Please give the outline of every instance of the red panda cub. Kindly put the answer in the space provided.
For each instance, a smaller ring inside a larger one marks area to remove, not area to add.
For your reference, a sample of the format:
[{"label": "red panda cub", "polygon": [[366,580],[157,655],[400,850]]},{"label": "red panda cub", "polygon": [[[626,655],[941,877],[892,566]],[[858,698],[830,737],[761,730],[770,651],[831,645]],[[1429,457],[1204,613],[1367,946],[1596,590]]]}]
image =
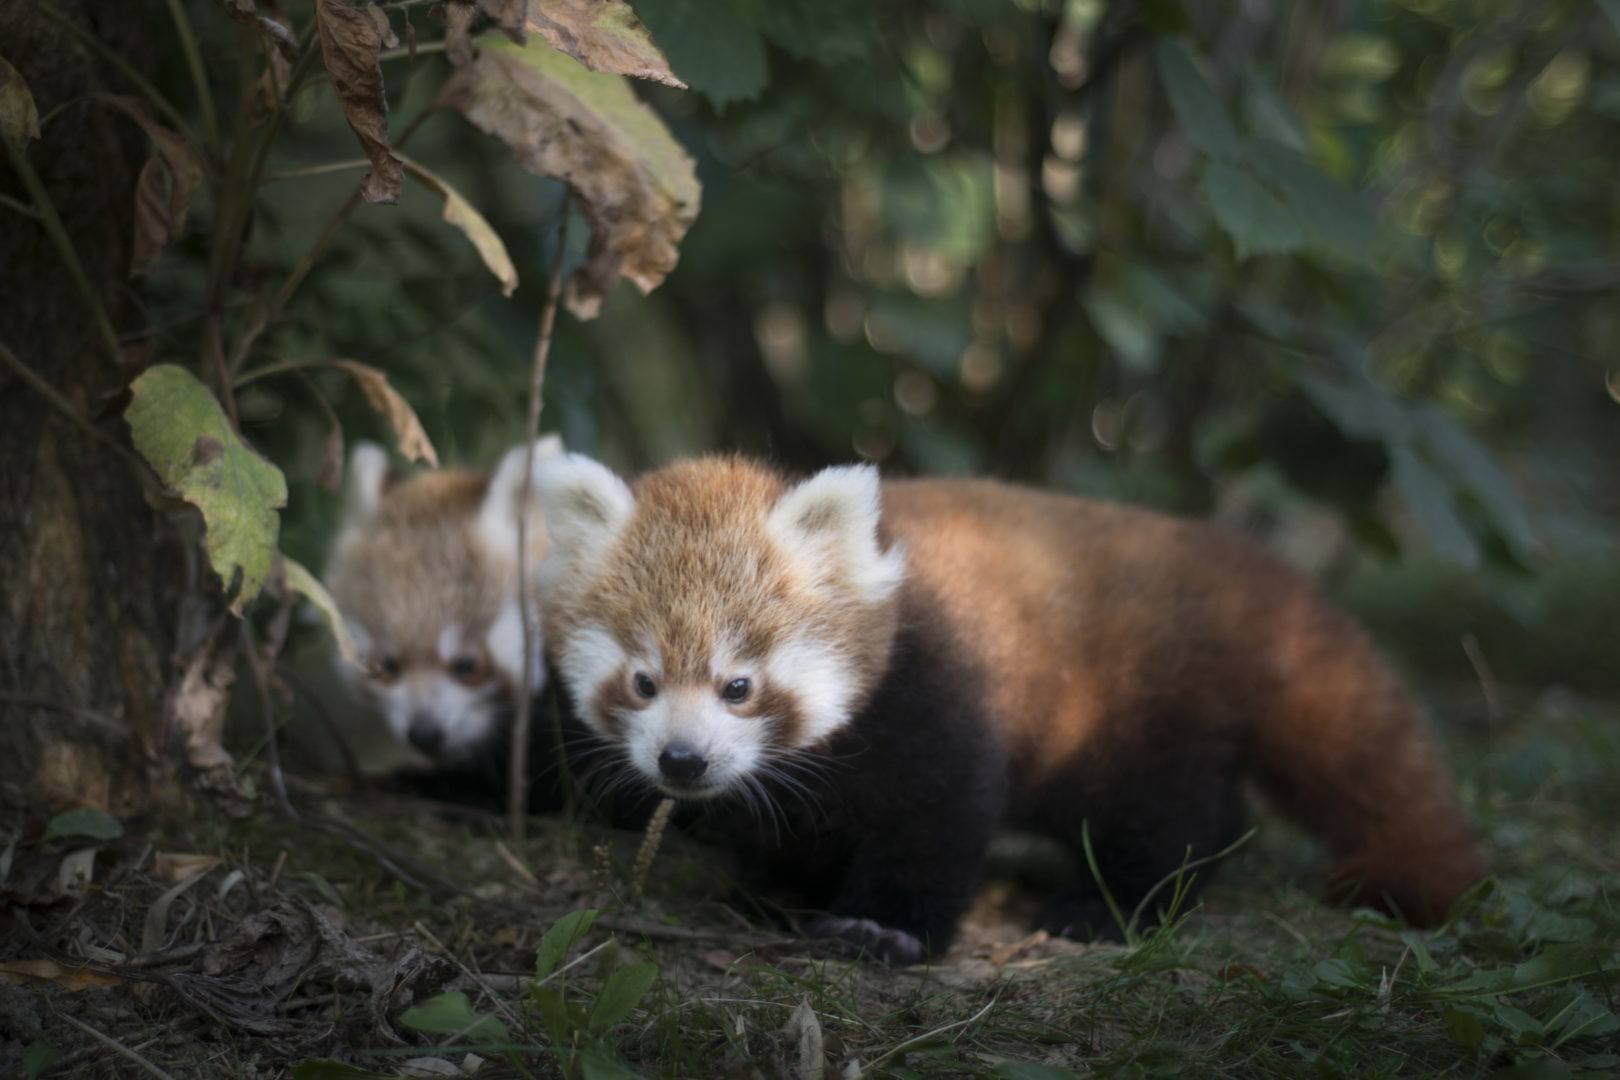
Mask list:
[{"label": "red panda cub", "polygon": [[[518,586],[518,511],[526,452],[522,445],[509,450],[491,475],[447,468],[392,478],[385,450],[362,442],[350,454],[343,513],[324,576],[364,660],[364,668],[338,663],[357,696],[383,717],[392,734],[432,759],[433,769],[415,776],[414,790],[462,802],[498,804],[506,783],[507,723],[519,693],[539,694],[546,675],[537,631],[529,686],[524,686],[523,639]],[[531,576],[546,552],[546,531],[532,494],[526,531]],[[551,436],[534,445],[535,464],[561,453],[561,442]],[[530,586],[531,611],[538,615],[537,597]]]},{"label": "red panda cub", "polygon": [[1319,599],[1308,582],[1246,541],[1213,527],[1137,509],[980,481],[880,480],[871,466],[830,468],[798,483],[743,458],[687,460],[640,477],[631,488],[599,463],[571,453],[546,459],[537,481],[552,543],[540,577],[550,660],[580,721],[617,751],[627,772],[666,795],[711,806],[743,861],[825,913],[806,924],[810,935],[839,939],[891,963],[914,963],[948,945],[976,886],[990,835],[999,822],[1041,827],[1075,849],[1078,873],[1045,908],[1044,927],[1074,937],[1118,933],[1080,851],[1085,825],[1103,881],[1126,914],[1185,858],[1212,855],[1240,835],[1243,780],[1250,777],[1331,849],[1330,885],[1337,899],[1378,905],[1432,925],[1483,871],[1474,839],[1420,715],[1354,623]]}]

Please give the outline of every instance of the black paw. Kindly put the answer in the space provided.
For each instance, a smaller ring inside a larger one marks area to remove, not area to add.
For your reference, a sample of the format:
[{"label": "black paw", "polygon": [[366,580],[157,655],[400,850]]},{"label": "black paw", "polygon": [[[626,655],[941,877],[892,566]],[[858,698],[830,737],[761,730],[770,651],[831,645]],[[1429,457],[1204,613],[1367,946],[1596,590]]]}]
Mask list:
[{"label": "black paw", "polygon": [[830,940],[848,946],[852,955],[862,954],[893,966],[905,966],[920,963],[926,958],[927,952],[923,942],[915,936],[902,930],[884,927],[870,919],[860,919],[828,915],[816,917],[806,922],[804,928],[807,937]]},{"label": "black paw", "polygon": [[1039,920],[1039,927],[1053,935],[1080,941],[1101,941],[1120,942],[1124,940],[1124,932],[1103,900],[1095,897],[1079,898],[1056,896],[1046,905]]}]

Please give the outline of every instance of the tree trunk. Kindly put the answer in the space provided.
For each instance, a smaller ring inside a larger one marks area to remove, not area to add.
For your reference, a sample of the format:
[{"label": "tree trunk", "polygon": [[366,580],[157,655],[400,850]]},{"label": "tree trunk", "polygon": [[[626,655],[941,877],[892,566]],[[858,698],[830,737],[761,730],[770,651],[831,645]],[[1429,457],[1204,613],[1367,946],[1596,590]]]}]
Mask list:
[{"label": "tree trunk", "polygon": [[[146,803],[161,753],[162,707],[174,631],[169,585],[178,580],[171,534],[144,500],[133,465],[75,423],[5,363],[0,366],[0,809],[48,813],[74,803],[124,813]],[[31,2],[0,1],[0,53],[23,76],[46,123],[42,138],[19,144],[60,216],[89,284],[115,329],[140,325],[129,273],[134,182],[146,153],[142,133],[124,116],[84,97],[95,90],[131,93],[113,67]],[[87,300],[41,222],[0,203],[0,342],[102,431],[127,445],[121,412],[126,386],[139,367],[130,349],[112,356]],[[145,58],[146,3],[56,0],[53,9],[137,67]],[[0,155],[0,193],[25,205],[34,202],[9,156]]]}]

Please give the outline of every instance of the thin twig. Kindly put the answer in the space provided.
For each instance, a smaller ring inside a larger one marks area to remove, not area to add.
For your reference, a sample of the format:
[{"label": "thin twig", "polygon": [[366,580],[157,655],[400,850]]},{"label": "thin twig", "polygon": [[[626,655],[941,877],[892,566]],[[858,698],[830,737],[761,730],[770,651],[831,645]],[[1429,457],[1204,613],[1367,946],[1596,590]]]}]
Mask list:
[{"label": "thin twig", "polygon": [[280,757],[275,712],[260,646],[254,642],[254,633],[250,620],[244,620],[241,627],[246,647],[243,652],[254,681],[265,726],[265,746],[268,753],[272,784],[281,812],[289,819],[298,820],[301,815],[293,808],[288,795]]},{"label": "thin twig", "polygon": [[421,935],[466,976],[485,993],[498,1010],[502,1012],[516,1030],[521,1031],[525,1029],[525,1024],[517,1015],[488,984],[481,974],[475,972],[450,950],[419,920],[413,922],[413,929]]},{"label": "thin twig", "polygon": [[1487,722],[1490,729],[1494,731],[1499,729],[1501,720],[1501,710],[1496,678],[1492,669],[1476,637],[1471,631],[1462,636],[1461,644],[1479,682],[1486,709]]},{"label": "thin twig", "polygon": [[56,1016],[114,1051],[137,1065],[146,1072],[159,1080],[173,1080],[172,1076],[133,1050],[88,1024],[57,1010]]},{"label": "thin twig", "polygon": [[76,406],[29,367],[8,348],[0,343],[0,361],[4,361],[25,382],[43,397],[63,416],[89,435],[105,444],[129,461],[144,473],[145,463],[135,452],[98,427],[79,411]]},{"label": "thin twig", "polygon": [[55,248],[65,269],[81,293],[95,324],[107,347],[110,359],[116,359],[119,351],[119,339],[100,299],[91,285],[83,265],[51,198],[48,190],[28,159],[26,152],[10,135],[0,133],[0,140],[4,145],[14,170],[26,189],[38,215],[40,224]]},{"label": "thin twig", "polygon": [[39,211],[32,205],[5,195],[0,195],[0,206],[27,217],[38,220],[42,217]]},{"label": "thin twig", "polygon": [[527,527],[533,480],[533,449],[537,441],[545,373],[562,289],[562,272],[566,249],[570,199],[564,198],[560,211],[555,253],[546,303],[542,312],[531,372],[523,476],[518,505],[517,538],[518,597],[523,648],[523,677],[511,734],[509,770],[508,816],[511,835],[519,844],[524,839],[528,804],[528,759],[532,719],[532,689],[535,679],[533,647],[537,634],[529,584]]},{"label": "thin twig", "polygon": [[934,1039],[948,1031],[974,1023],[990,1011],[999,1000],[999,994],[978,1012],[967,1018],[940,1027],[903,1041],[870,1063],[862,1066],[862,1074],[876,1074],[881,1067],[891,1059],[913,1047]]},{"label": "thin twig", "polygon": [[36,6],[39,13],[73,35],[78,41],[96,53],[105,61],[118,69],[121,75],[159,110],[167,116],[177,133],[196,149],[193,136],[184,114],[162,95],[125,57],[95,36],[58,12],[49,3],[41,3]]},{"label": "thin twig", "polygon": [[220,143],[220,131],[214,99],[193,28],[178,0],[167,0],[168,7],[192,79],[210,148],[217,153]]}]

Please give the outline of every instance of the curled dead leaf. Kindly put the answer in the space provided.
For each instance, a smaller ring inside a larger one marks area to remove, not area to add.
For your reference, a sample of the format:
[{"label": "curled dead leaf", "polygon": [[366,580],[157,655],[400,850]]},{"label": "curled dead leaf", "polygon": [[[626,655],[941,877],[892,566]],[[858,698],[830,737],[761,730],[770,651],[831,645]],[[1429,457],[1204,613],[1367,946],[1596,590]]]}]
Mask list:
[{"label": "curled dead leaf", "polygon": [[39,138],[41,133],[37,108],[25,80],[8,61],[0,56],[0,133],[15,139]]},{"label": "curled dead leaf", "polygon": [[327,589],[302,565],[283,555],[282,562],[286,587],[303,596],[315,607],[332,634],[340,656],[345,661],[358,668],[363,666],[357,646],[336,602]]},{"label": "curled dead leaf", "polygon": [[402,186],[403,172],[400,161],[393,155],[387,132],[387,104],[378,57],[382,39],[377,26],[365,12],[349,7],[338,0],[317,0],[316,19],[325,66],[346,118],[373,167],[361,181],[362,196],[371,203],[397,203]]},{"label": "curled dead leaf", "polygon": [[446,222],[463,232],[472,243],[486,267],[501,283],[503,296],[511,296],[518,284],[518,276],[514,265],[503,243],[485,218],[476,211],[458,192],[439,176],[409,158],[402,158],[406,169],[441,196],[444,201],[443,217]]},{"label": "curled dead leaf", "polygon": [[651,80],[684,90],[687,85],[676,76],[646,28],[624,0],[530,0],[523,24],[526,28],[539,34],[555,48],[573,57],[590,70]]},{"label": "curled dead leaf", "polygon": [[130,273],[134,276],[150,270],[161,251],[182,234],[190,201],[203,180],[203,165],[184,137],[156,122],[144,102],[136,98],[100,92],[97,99],[122,111],[141,126],[154,143],[158,153],[143,166],[136,186],[135,217]]},{"label": "curled dead leaf", "polygon": [[521,48],[486,35],[476,58],[457,70],[447,82],[438,103],[461,110],[474,125],[506,142],[527,171],[567,181],[594,231],[586,262],[569,283],[567,306],[578,319],[593,318],[622,275],[645,293],[654,289],[677,264],[679,243],[697,214],[701,194],[692,161],[654,112],[639,101],[621,77],[589,71],[557,50],[533,43]]},{"label": "curled dead leaf", "polygon": [[0,964],[0,977],[10,982],[26,985],[35,982],[49,982],[73,991],[79,991],[93,987],[122,985],[123,979],[113,974],[84,967],[69,967],[47,958],[12,960]]},{"label": "curled dead leaf", "polygon": [[388,12],[378,6],[368,5],[364,10],[377,29],[382,47],[391,48],[398,48],[399,40],[392,28]]},{"label": "curled dead leaf", "polygon": [[290,27],[275,17],[258,14],[251,3],[245,5],[233,2],[224,2],[220,6],[235,20],[254,29],[273,44],[279,57],[289,64],[299,60],[300,52],[296,37]]},{"label": "curled dead leaf", "polygon": [[234,659],[234,627],[221,622],[194,651],[186,664],[178,686],[173,692],[169,704],[170,728],[184,736],[187,763],[200,773],[205,786],[233,793],[237,787],[232,758],[222,744],[226,708],[230,690],[236,675]]},{"label": "curled dead leaf", "polygon": [[385,373],[374,367],[354,360],[338,359],[332,363],[345,371],[359,384],[369,403],[387,420],[397,439],[399,451],[410,460],[422,461],[436,468],[439,462],[436,452],[419,419],[409,404],[389,382]]},{"label": "curled dead leaf", "polygon": [[478,5],[492,22],[513,42],[521,45],[526,41],[525,26],[526,9],[532,6],[538,0],[478,0]]},{"label": "curled dead leaf", "polygon": [[458,68],[472,61],[473,51],[470,35],[470,28],[479,11],[470,0],[450,0],[444,7],[446,53],[452,64]]}]

